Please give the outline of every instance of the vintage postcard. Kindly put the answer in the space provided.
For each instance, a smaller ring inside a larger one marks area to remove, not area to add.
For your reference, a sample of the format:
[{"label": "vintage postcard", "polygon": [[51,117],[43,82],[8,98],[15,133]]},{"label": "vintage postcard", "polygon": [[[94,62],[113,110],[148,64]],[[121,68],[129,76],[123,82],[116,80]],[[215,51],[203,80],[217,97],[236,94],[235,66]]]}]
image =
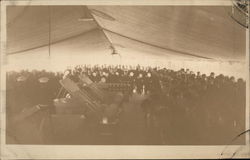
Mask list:
[{"label": "vintage postcard", "polygon": [[249,0],[160,0],[152,1],[140,0],[132,1],[118,0],[4,0],[1,4],[1,107],[1,159],[153,159],[214,158],[218,159],[229,158],[250,158],[249,91]]}]

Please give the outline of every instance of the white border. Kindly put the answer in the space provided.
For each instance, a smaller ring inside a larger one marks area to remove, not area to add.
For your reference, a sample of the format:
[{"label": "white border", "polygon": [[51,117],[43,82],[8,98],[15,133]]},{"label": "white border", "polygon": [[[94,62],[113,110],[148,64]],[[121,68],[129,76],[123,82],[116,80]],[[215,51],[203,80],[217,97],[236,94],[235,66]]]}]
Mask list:
[{"label": "white border", "polygon": [[[5,126],[5,100],[1,100],[1,151],[1,158],[6,159],[25,159],[30,158],[35,159],[60,159],[64,158],[71,159],[77,159],[81,158],[92,159],[128,159],[132,158],[134,159],[138,158],[143,159],[164,159],[169,158],[173,159],[178,158],[229,158],[231,155],[240,145],[236,145],[228,147],[229,155],[225,153],[224,157],[220,155],[225,146],[221,145],[217,146],[196,146],[192,145],[186,146],[182,145],[174,146],[151,146],[135,145],[131,146],[113,145],[106,146],[100,145],[82,145],[84,146],[76,145],[5,145],[5,136],[4,132]],[[5,63],[5,56],[6,28],[4,27],[6,23],[6,6],[9,5],[191,5],[222,6],[231,4],[231,0],[147,0],[149,1],[141,0],[134,1],[132,0],[82,0],[49,0],[51,1],[45,0],[21,1],[15,0],[17,1],[2,1],[1,4],[1,73],[1,98],[5,97],[5,83],[6,75],[4,63]],[[247,61],[246,65],[247,79],[246,95],[247,99],[246,115],[246,119],[249,119],[249,68],[249,34],[247,29],[246,33],[247,41],[246,49],[247,53]],[[237,155],[237,158],[243,158],[250,157],[250,152],[245,154]],[[249,128],[249,121],[246,121],[246,127]],[[249,134],[247,137],[249,143]]]},{"label": "white border", "polygon": [[200,5],[213,6],[217,6],[221,5],[223,6],[227,5],[231,5],[231,0],[5,0],[1,2],[5,5]]}]

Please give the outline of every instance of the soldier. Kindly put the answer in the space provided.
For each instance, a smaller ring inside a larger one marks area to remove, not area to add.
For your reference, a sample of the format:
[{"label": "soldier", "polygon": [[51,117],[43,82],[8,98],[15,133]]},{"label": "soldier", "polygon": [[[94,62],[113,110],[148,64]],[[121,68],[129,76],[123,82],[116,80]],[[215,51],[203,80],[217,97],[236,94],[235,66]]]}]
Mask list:
[{"label": "soldier", "polygon": [[76,83],[78,83],[80,80],[79,75],[80,77],[80,73],[78,71],[74,70],[72,76],[71,74],[70,79],[74,81]]},{"label": "soldier", "polygon": [[90,77],[91,80],[95,83],[99,82],[100,80],[100,78],[98,74],[96,74],[98,73],[94,71]]},{"label": "soldier", "polygon": [[151,92],[151,88],[153,84],[153,81],[152,76],[150,72],[148,72],[145,78],[145,83],[144,84],[145,88],[144,86],[145,94],[149,94],[147,93]]},{"label": "soldier", "polygon": [[37,118],[35,114],[36,113],[40,110],[40,107],[35,105],[32,103],[28,93],[24,90],[28,87],[27,81],[27,77],[23,76],[19,76],[16,81],[17,85],[16,87],[9,91],[7,91],[7,97],[6,101],[7,105],[7,143],[26,144],[42,144],[43,142],[42,136],[40,131],[39,128],[39,122],[41,122]]},{"label": "soldier", "polygon": [[116,71],[113,77],[113,82],[115,83],[119,83],[120,81],[120,73],[117,71]]},{"label": "soldier", "polygon": [[146,128],[148,128],[152,127],[153,123],[153,118],[155,103],[154,95],[152,94],[150,95],[141,103],[141,107],[144,113],[145,120],[145,124]]},{"label": "soldier", "polygon": [[133,91],[135,88],[135,80],[134,73],[135,72],[131,71],[129,72],[129,76],[128,80],[129,78],[130,90],[130,95],[132,95]]},{"label": "soldier", "polygon": [[101,77],[100,83],[106,83],[107,81],[106,72],[102,72]]},{"label": "soldier", "polygon": [[144,82],[143,78],[143,74],[141,73],[140,72],[135,82],[136,84],[137,92],[138,94],[142,94],[143,90]]},{"label": "soldier", "polygon": [[37,91],[36,91],[37,93],[36,94],[38,95],[37,104],[41,104],[45,105],[52,106],[53,102],[53,93],[52,89],[49,84],[50,83],[50,79],[47,77],[42,77],[38,79],[39,84],[38,85]]},{"label": "soldier", "polygon": [[65,79],[69,77],[70,77],[71,73],[71,70],[67,69],[64,73],[63,75],[63,79]]}]

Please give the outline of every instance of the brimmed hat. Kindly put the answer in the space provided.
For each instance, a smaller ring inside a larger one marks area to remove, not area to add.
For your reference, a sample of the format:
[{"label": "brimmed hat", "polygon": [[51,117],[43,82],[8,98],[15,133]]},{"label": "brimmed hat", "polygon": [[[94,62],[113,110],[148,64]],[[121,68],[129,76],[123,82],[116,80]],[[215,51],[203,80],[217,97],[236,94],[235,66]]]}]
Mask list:
[{"label": "brimmed hat", "polygon": [[50,80],[49,79],[48,77],[42,77],[37,80],[41,83],[46,83]]},{"label": "brimmed hat", "polygon": [[18,82],[23,82],[27,80],[27,77],[23,76],[19,76],[17,79]]}]

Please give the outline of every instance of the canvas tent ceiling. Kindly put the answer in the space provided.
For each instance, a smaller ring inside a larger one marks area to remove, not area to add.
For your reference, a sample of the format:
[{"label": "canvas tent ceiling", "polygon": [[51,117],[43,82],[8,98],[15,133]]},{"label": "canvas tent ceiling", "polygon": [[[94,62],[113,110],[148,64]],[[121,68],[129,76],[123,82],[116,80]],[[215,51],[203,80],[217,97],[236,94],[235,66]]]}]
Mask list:
[{"label": "canvas tent ceiling", "polygon": [[[110,47],[102,32],[98,29],[98,25],[104,28],[106,34],[114,44],[119,51],[128,50],[138,51],[146,55],[151,55],[166,56],[170,58],[180,58],[223,60],[230,60],[243,61],[245,57],[245,29],[232,20],[226,11],[230,8],[224,7],[209,7],[201,6],[197,7],[185,6],[94,6],[88,6],[89,10],[84,6],[23,6],[9,6],[7,9],[7,54],[19,54],[23,52],[48,45],[50,36],[52,43],[57,43],[81,36],[81,41],[74,42],[93,50],[97,50],[96,42],[101,49]],[[96,21],[79,21],[79,18],[90,16],[88,11],[91,11]],[[90,34],[92,32],[93,36],[84,36]]]}]

